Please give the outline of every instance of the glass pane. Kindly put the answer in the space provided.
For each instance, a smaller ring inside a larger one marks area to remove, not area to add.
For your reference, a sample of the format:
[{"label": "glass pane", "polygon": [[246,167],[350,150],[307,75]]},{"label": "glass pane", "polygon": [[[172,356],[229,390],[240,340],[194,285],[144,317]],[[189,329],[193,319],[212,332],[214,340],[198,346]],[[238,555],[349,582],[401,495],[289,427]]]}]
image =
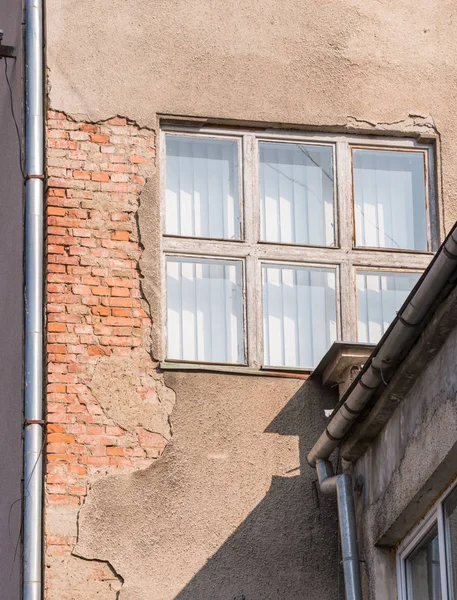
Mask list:
[{"label": "glass pane", "polygon": [[193,361],[244,364],[243,308],[242,303],[242,270],[240,261],[206,260],[198,260],[169,257],[167,261],[167,317],[168,358]]},{"label": "glass pane", "polygon": [[353,154],[355,219],[356,223],[356,245],[360,246],[427,251],[426,205],[424,153],[417,152],[354,149]]},{"label": "glass pane", "polygon": [[394,318],[397,312],[420,277],[420,273],[405,273],[378,271],[373,272],[362,270],[356,272],[358,318],[358,342],[377,343],[380,339]]},{"label": "glass pane", "polygon": [[438,533],[435,527],[424,543],[408,558],[406,563],[407,573],[407,596],[408,600],[441,600],[440,562],[439,553]]},{"label": "glass pane", "polygon": [[449,585],[449,596],[450,600],[457,600],[457,487],[449,496],[445,503],[445,521],[446,525],[445,529],[446,535],[446,547],[447,569]]},{"label": "glass pane", "polygon": [[260,160],[261,241],[291,243],[324,246],[335,246],[334,222],[333,161],[333,151],[331,147],[296,144],[263,142],[259,144]]},{"label": "glass pane", "polygon": [[264,337],[264,365],[294,367],[298,366],[312,368],[316,365],[337,337],[336,308],[336,278],[334,269],[298,267],[294,266],[263,265],[263,315]]},{"label": "glass pane", "polygon": [[166,234],[221,239],[240,239],[239,177],[238,170],[238,143],[233,140],[227,140],[166,135]]}]

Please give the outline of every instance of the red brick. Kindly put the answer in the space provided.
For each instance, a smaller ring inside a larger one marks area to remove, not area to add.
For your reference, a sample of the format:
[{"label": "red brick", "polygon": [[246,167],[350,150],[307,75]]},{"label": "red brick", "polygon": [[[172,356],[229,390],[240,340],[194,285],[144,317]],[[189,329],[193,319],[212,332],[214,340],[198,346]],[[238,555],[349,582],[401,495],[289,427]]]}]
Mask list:
[{"label": "red brick", "polygon": [[91,177],[93,181],[104,182],[108,182],[110,178],[108,173],[100,172],[93,172],[91,176]]},{"label": "red brick", "polygon": [[100,143],[104,143],[108,142],[109,138],[107,135],[98,134],[94,134],[90,136],[91,141],[94,142]]},{"label": "red brick", "polygon": [[64,216],[66,215],[66,211],[64,208],[60,208],[56,207],[48,206],[47,210],[47,214],[49,215],[58,216]]},{"label": "red brick", "polygon": [[111,314],[111,309],[101,306],[96,306],[92,308],[92,313],[99,316],[107,316]]},{"label": "red brick", "polygon": [[111,295],[115,297],[127,297],[130,295],[130,291],[126,288],[115,287],[111,288]]},{"label": "red brick", "polygon": [[107,121],[108,124],[113,125],[122,126],[127,124],[127,120],[125,118],[119,117],[118,116],[113,118],[112,118]]},{"label": "red brick", "polygon": [[124,456],[125,453],[123,448],[115,446],[111,446],[113,447],[108,447],[106,448],[106,452],[107,456]]},{"label": "red brick", "polygon": [[91,176],[91,175],[89,172],[85,171],[73,171],[73,177],[78,180],[90,180]]},{"label": "red brick", "polygon": [[112,234],[111,239],[114,241],[129,241],[130,237],[130,233],[126,231],[117,231]]},{"label": "red brick", "polygon": [[59,344],[48,344],[47,346],[47,350],[49,353],[60,354],[67,354],[67,350],[65,345]]},{"label": "red brick", "polygon": [[97,131],[97,127],[96,126],[92,124],[82,123],[79,128],[80,130],[81,131],[89,133],[94,133]]},{"label": "red brick", "polygon": [[107,353],[106,349],[100,346],[89,346],[88,348],[88,352],[89,356],[103,356],[107,354]]}]

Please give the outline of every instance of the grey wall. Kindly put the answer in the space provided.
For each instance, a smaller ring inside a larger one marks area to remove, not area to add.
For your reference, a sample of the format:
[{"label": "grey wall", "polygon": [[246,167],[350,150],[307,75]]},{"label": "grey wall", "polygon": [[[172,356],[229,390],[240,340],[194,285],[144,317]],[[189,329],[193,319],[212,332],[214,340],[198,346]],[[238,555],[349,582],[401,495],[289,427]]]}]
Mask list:
[{"label": "grey wall", "polygon": [[[21,433],[22,407],[22,365],[23,345],[22,340],[23,300],[23,218],[23,183],[20,168],[19,143],[10,105],[10,95],[5,76],[5,61],[1,58],[0,63],[0,482],[0,567],[1,597],[10,600],[20,598],[20,578],[21,552],[20,537],[22,452]],[[18,59],[7,59],[8,73],[12,88],[14,110],[20,131],[23,125],[22,114],[23,96],[21,78],[22,73],[21,42],[22,0],[1,0],[0,5],[0,28],[4,30],[4,44],[17,46]]]},{"label": "grey wall", "polygon": [[[455,322],[440,350],[416,378],[416,382],[402,398],[389,420],[367,450],[356,463],[355,470],[363,483],[363,493],[358,496],[359,519],[362,556],[366,569],[370,600],[389,600],[396,597],[395,555],[392,550],[424,515],[433,503],[457,473],[457,376],[455,368],[457,357],[457,327],[455,323],[457,312],[457,289],[451,295],[439,309],[397,374],[396,378],[404,378],[418,360],[418,355],[431,356],[433,342],[450,323]],[[395,384],[395,379],[378,402],[382,403],[390,388]]]}]

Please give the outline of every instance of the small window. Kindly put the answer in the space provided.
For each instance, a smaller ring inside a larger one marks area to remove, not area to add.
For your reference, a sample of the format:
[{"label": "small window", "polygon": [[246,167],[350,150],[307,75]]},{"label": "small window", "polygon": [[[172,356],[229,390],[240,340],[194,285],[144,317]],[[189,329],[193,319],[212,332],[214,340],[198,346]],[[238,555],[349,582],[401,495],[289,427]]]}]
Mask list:
[{"label": "small window", "polygon": [[336,309],[336,277],[335,270],[318,268],[264,264],[262,281],[263,289],[264,351],[264,364],[268,366],[283,366],[313,368],[337,336]]},{"label": "small window", "polygon": [[190,361],[244,364],[243,323],[242,284],[241,265],[239,261],[208,260],[173,257],[168,257],[167,264],[169,358]]},{"label": "small window", "polygon": [[239,175],[238,164],[238,143],[233,140],[187,137],[167,136],[166,207],[166,233],[171,235],[223,239],[240,239]]},{"label": "small window", "polygon": [[428,250],[426,203],[426,187],[425,156],[424,152],[359,149],[353,149],[353,177],[356,226],[356,245],[362,247],[385,248],[424,251]]},{"label": "small window", "polygon": [[412,600],[442,600],[441,587],[440,560],[439,551],[438,529],[436,524],[425,539],[406,561],[407,577],[407,591],[408,597]]},{"label": "small window", "polygon": [[260,160],[261,241],[300,244],[320,246],[335,246],[333,154],[331,147],[294,144],[261,142],[259,146]]},{"label": "small window", "polygon": [[397,567],[399,594],[399,600],[455,600],[457,596],[456,580],[457,572],[457,520],[456,516],[457,498],[457,489],[455,485],[451,490],[445,493],[417,527],[399,546],[397,554]]},{"label": "small window", "polygon": [[164,218],[162,244],[167,305],[164,311],[166,334],[162,357],[170,361],[239,365],[257,369],[313,369],[335,339],[377,343],[425,268],[438,241],[431,147],[411,140],[363,138],[358,136],[207,128],[168,127],[162,136]]}]

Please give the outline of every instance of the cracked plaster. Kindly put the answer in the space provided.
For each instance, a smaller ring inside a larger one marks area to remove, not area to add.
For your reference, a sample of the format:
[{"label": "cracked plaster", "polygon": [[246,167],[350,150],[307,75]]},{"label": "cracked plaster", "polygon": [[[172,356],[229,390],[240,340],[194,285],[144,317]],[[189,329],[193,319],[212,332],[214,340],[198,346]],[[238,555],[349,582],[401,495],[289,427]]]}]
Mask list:
[{"label": "cracked plaster", "polygon": [[[338,3],[310,2],[306,7],[298,0],[287,0],[278,11],[277,2],[247,3],[167,1],[132,3],[115,0],[47,1],[47,51],[50,104],[78,119],[98,121],[119,113],[154,131],[158,128],[158,115],[197,117],[200,121],[238,123],[333,131],[353,131],[438,139],[439,192],[445,199],[443,229],[457,218],[457,119],[454,108],[457,86],[455,31],[456,7],[449,0],[432,7],[427,0],[416,1],[412,10],[409,2],[363,2],[348,0]],[[103,478],[95,483],[83,508],[77,551],[86,557],[109,559],[126,578],[121,600],[144,600],[144,588],[155,598],[175,598],[176,589],[166,581],[158,591],[154,586],[180,557],[176,582],[187,582],[228,537],[268,491],[272,475],[297,466],[284,446],[276,460],[271,457],[279,442],[261,434],[266,423],[284,404],[297,382],[250,378],[182,374],[165,378],[177,388],[176,436],[163,457],[141,473]],[[143,347],[151,352],[153,359],[141,352],[115,364],[101,360],[91,386],[108,414],[128,431],[161,429],[169,440],[171,434],[164,414],[173,407],[169,397],[161,407],[160,392],[141,398],[136,385],[142,378],[161,387],[154,374],[154,362],[161,354],[160,217],[158,195],[158,170],[153,167],[141,195],[138,215],[139,233],[144,249],[140,262],[143,293],[155,322]],[[311,445],[323,424],[314,424],[301,436],[303,445]],[[157,575],[144,578],[142,590],[134,580],[139,564]],[[234,497],[242,495],[233,512],[220,488]],[[313,506],[304,516],[314,532]],[[136,550],[128,551],[127,535]],[[311,495],[294,497],[298,504]],[[192,549],[190,558],[179,546]],[[316,552],[330,553],[325,544]],[[218,528],[211,520],[219,514]],[[259,422],[252,421],[254,408]],[[175,543],[185,530],[185,539]]]}]

